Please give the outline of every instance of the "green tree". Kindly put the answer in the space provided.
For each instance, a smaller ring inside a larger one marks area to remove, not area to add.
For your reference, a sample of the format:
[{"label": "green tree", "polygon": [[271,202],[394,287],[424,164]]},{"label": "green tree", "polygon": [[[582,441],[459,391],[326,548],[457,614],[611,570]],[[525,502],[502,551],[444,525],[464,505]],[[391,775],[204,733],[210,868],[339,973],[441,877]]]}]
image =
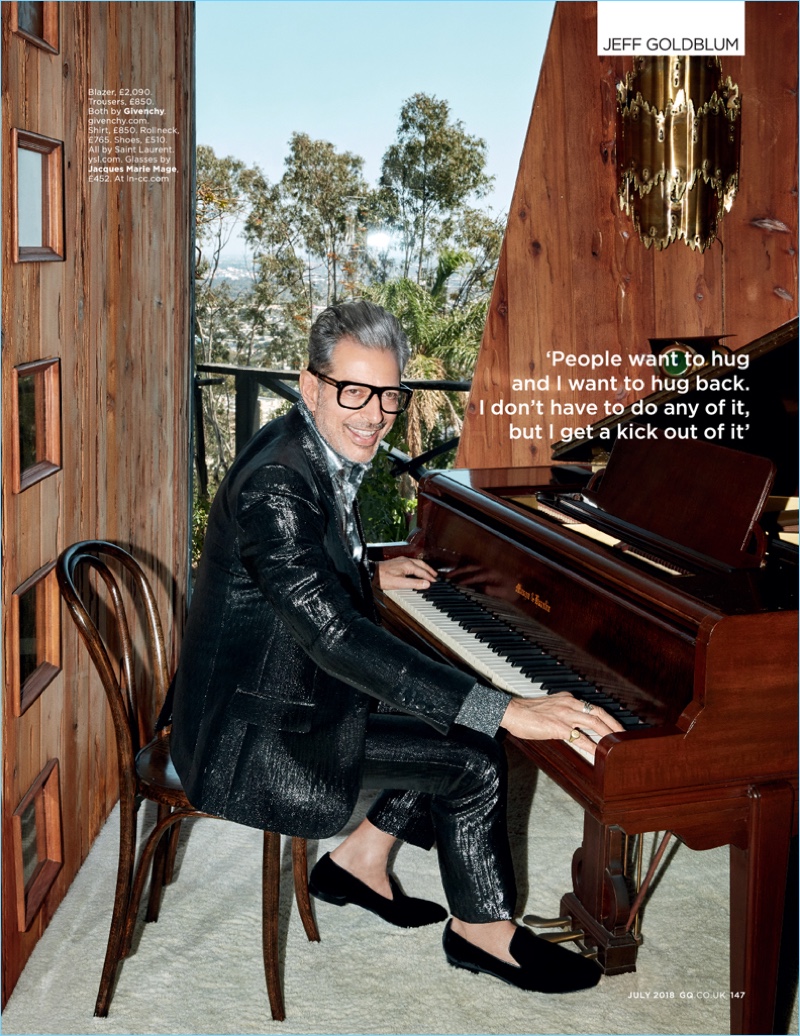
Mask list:
[{"label": "green tree", "polygon": [[236,330],[236,306],[230,286],[218,283],[217,277],[221,254],[245,215],[249,205],[247,186],[252,175],[243,162],[230,156],[219,158],[209,146],[198,146],[196,161],[197,192],[196,197],[195,318],[196,357],[205,362],[228,359],[227,341]]},{"label": "green tree", "polygon": [[506,225],[506,215],[495,216],[491,213],[466,206],[459,215],[454,228],[453,239],[455,247],[463,257],[455,289],[451,293],[450,300],[454,309],[468,308],[476,301],[488,302],[492,291]]},{"label": "green tree", "polygon": [[249,210],[244,227],[244,235],[252,255],[251,268],[253,283],[243,316],[248,323],[257,324],[262,337],[269,337],[269,345],[260,361],[267,367],[296,366],[301,362],[315,304],[314,286],[305,281],[306,261],[303,237],[291,205],[287,203],[281,184],[271,184],[258,168],[249,185]]},{"label": "green tree", "polygon": [[[368,286],[364,295],[391,311],[400,322],[408,338],[411,354],[405,373],[405,378],[425,380],[468,380],[472,375],[485,321],[488,299],[478,299],[458,308],[448,305],[447,283],[464,260],[464,253],[449,251],[440,256],[432,289],[406,278]],[[408,452],[416,457],[426,449],[460,433],[463,418],[464,394],[435,390],[415,393],[406,417],[405,436]]]},{"label": "green tree", "polygon": [[[212,148],[200,145],[196,150],[196,235],[194,336],[196,362],[229,362],[231,343],[238,343],[241,333],[240,300],[229,282],[217,279],[221,254],[248,210],[249,203],[248,188],[252,173],[243,162],[230,156],[218,157]],[[218,481],[227,469],[233,452],[231,428],[232,400],[229,385],[209,385],[203,394],[203,417],[207,440],[207,462],[212,482]]]},{"label": "green tree", "polygon": [[[393,312],[402,325],[411,346],[411,356],[405,372],[406,379],[433,380],[466,380],[471,377],[484,326],[488,297],[474,299],[459,307],[454,306],[448,288],[449,280],[472,259],[468,251],[446,250],[439,258],[434,279],[430,288],[405,277],[369,285],[364,295]],[[461,433],[466,394],[441,390],[426,390],[415,393],[408,411],[395,424],[388,441],[402,452],[415,457]],[[362,493],[362,514],[368,539],[377,541],[405,538],[415,509],[415,486],[409,475],[393,480],[385,457],[379,455],[364,482]],[[445,467],[453,458],[441,457],[435,463]]]},{"label": "green tree", "polygon": [[402,251],[401,276],[407,279],[413,275],[418,283],[424,281],[431,256],[446,244],[452,233],[457,212],[470,198],[482,198],[493,180],[485,172],[486,142],[466,132],[460,120],[451,121],[448,103],[423,93],[416,93],[402,105],[395,141],[384,154],[380,182],[381,211],[384,222],[400,233]]},{"label": "green tree", "polygon": [[247,207],[246,184],[251,174],[243,162],[230,156],[219,158],[211,147],[200,145],[196,151],[196,235],[200,255],[207,263],[212,279],[216,271],[222,250],[228,243]]},{"label": "green tree", "polygon": [[363,159],[349,152],[338,153],[332,143],[311,139],[307,134],[296,133],[291,137],[281,188],[285,202],[291,209],[291,217],[302,238],[307,260],[307,284],[309,300],[313,299],[312,260],[320,260],[326,275],[325,306],[340,300],[348,273],[352,282],[359,236],[371,191],[363,177]]}]

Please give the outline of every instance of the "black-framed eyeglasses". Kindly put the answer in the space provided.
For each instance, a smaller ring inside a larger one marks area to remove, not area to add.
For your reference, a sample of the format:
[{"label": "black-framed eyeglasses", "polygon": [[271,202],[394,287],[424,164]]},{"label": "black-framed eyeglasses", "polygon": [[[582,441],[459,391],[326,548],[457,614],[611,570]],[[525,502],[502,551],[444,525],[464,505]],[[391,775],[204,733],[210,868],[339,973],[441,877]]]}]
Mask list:
[{"label": "black-framed eyeglasses", "polygon": [[378,387],[366,384],[346,381],[337,381],[308,367],[308,371],[321,381],[336,388],[338,405],[346,409],[357,410],[365,408],[372,398],[377,394],[382,412],[388,414],[399,414],[406,410],[413,395],[413,390],[400,386]]}]

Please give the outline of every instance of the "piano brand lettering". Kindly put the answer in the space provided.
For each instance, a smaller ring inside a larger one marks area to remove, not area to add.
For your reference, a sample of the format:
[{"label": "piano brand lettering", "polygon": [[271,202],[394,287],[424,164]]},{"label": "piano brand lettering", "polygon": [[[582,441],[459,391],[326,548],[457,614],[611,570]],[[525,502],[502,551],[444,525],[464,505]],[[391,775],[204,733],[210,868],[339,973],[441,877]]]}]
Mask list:
[{"label": "piano brand lettering", "polygon": [[551,612],[551,606],[549,602],[543,599],[534,591],[527,590],[518,582],[515,587],[515,592],[520,596],[527,600],[531,601],[535,606],[548,613]]}]

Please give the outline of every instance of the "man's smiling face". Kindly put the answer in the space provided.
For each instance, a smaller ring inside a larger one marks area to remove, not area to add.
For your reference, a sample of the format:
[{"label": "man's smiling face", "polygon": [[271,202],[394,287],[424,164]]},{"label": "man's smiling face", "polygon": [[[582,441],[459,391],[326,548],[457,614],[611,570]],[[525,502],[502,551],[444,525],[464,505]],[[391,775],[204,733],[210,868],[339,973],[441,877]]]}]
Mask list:
[{"label": "man's smiling face", "polygon": [[[329,445],[339,454],[349,460],[359,463],[368,463],[374,457],[380,443],[392,426],[397,415],[383,413],[378,395],[374,395],[363,409],[354,410],[341,407],[337,401],[337,388],[321,381],[308,371],[302,371],[300,378],[300,390],[306,404],[313,415],[318,430]],[[381,387],[400,386],[400,370],[394,354],[389,350],[364,347],[353,338],[345,337],[338,341],[332,352],[332,368],[327,374],[333,381],[345,381]]]}]

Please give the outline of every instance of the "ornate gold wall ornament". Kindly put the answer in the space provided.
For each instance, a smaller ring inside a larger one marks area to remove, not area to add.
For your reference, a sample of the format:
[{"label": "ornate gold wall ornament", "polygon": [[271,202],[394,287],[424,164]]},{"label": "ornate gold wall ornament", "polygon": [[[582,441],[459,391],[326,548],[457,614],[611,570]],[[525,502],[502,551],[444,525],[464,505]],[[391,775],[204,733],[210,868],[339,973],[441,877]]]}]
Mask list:
[{"label": "ornate gold wall ornament", "polygon": [[618,87],[617,161],[620,173],[619,198],[622,209],[631,217],[643,244],[663,249],[680,236],[691,248],[703,251],[715,240],[720,220],[732,205],[738,186],[741,102],[738,87],[729,77],[723,79],[720,61],[717,56],[635,56],[633,70]]}]

